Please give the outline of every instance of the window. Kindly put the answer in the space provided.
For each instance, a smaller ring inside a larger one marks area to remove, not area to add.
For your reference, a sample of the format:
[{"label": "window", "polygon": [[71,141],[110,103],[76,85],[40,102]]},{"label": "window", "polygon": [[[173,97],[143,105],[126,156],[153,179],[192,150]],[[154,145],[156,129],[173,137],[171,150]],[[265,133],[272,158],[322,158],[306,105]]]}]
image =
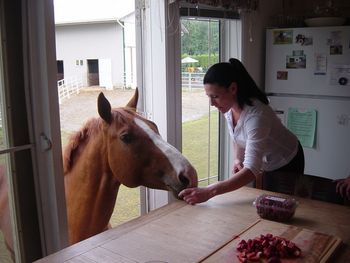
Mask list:
[{"label": "window", "polygon": [[182,105],[182,152],[187,157],[197,170],[199,178],[199,186],[208,185],[218,180],[219,152],[219,114],[214,108],[210,107],[209,101],[205,93],[203,86],[203,78],[208,68],[215,63],[219,62],[220,42],[220,21],[201,18],[195,19],[183,18],[180,20],[181,26],[181,47]]},{"label": "window", "polygon": [[[193,67],[181,66],[182,72],[182,86],[183,94],[186,87],[186,81],[191,81],[198,89],[200,81],[203,88],[202,78],[198,78],[194,73],[204,72],[213,64],[222,61],[228,61],[229,57],[241,58],[241,22],[237,12],[206,6],[198,6],[186,3],[180,3],[181,29],[181,35],[182,43],[188,40],[190,49],[186,49],[182,46],[183,50],[181,54],[183,60],[190,53],[198,55],[193,57],[200,63],[189,64]],[[201,131],[201,136],[193,135],[197,138],[201,138],[202,143],[207,142],[203,145],[196,145],[197,149],[196,152],[200,152],[202,157],[196,156],[193,160],[195,166],[198,170],[199,174],[200,185],[208,185],[218,180],[222,180],[226,178],[231,174],[232,160],[232,144],[228,132],[224,116],[215,109],[209,106],[209,99],[208,101],[207,111],[197,103],[193,103],[194,107],[198,107],[197,112],[207,112],[207,115],[201,121],[205,123]],[[187,149],[193,146],[187,147],[186,143],[193,144],[191,140],[186,138],[190,138],[189,133],[196,134],[195,128],[186,130],[187,123],[185,121],[182,126],[182,146],[185,154]],[[195,34],[200,35],[201,41],[195,41]],[[191,79],[186,79],[186,71],[191,73]],[[182,108],[185,107],[184,101],[182,101]],[[205,58],[200,57],[201,52]],[[203,46],[207,46],[204,52]],[[184,118],[184,110],[182,115]]]},{"label": "window", "polygon": [[[162,136],[170,143],[182,151],[186,144],[183,134],[184,108],[183,93],[187,92],[190,88],[182,87],[182,65],[181,40],[182,26],[179,19],[192,18],[204,21],[212,21],[209,30],[213,30],[214,26],[220,25],[219,41],[215,43],[219,46],[218,61],[227,61],[231,57],[240,58],[241,46],[241,24],[237,14],[220,10],[218,12],[210,10],[206,12],[199,12],[205,17],[200,17],[197,7],[193,5],[181,6],[180,1],[150,1],[146,3],[140,0],[136,12],[137,21],[136,26],[137,43],[140,43],[137,50],[138,66],[138,85],[142,90],[144,100],[141,107],[158,125]],[[223,116],[209,110],[209,102],[206,106],[209,120],[209,111],[214,115],[211,122],[211,133],[208,128],[210,122],[207,122],[206,142],[210,141],[210,151],[205,150],[206,153],[203,176],[207,183],[211,183],[211,170],[213,176],[222,179],[230,174],[231,166],[231,146]],[[147,211],[165,204],[172,200],[171,195],[148,189],[146,196],[149,203]],[[198,90],[201,81],[191,75],[191,87]],[[210,54],[216,53],[210,47]],[[208,157],[212,161],[208,167]],[[151,19],[154,17],[162,19]],[[211,15],[213,18],[208,19]]]},{"label": "window", "polygon": [[26,59],[23,45],[22,24],[11,18],[16,17],[22,17],[20,1],[0,1],[0,34],[1,38],[0,45],[0,142],[0,202],[2,211],[1,215],[11,220],[9,224],[2,225],[0,243],[0,258],[6,260],[5,262],[11,262],[8,252],[4,248],[3,243],[4,239],[12,245],[16,262],[30,262],[38,258],[42,255],[38,213],[39,211],[36,201],[34,172],[35,168],[35,147],[32,141],[32,127],[30,123],[31,112],[25,95],[28,91],[25,76],[26,72],[22,61]]},{"label": "window", "polygon": [[67,243],[66,225],[63,188],[61,154],[58,123],[58,102],[56,85],[57,81],[57,63],[53,55],[54,45],[53,29],[52,25],[53,17],[51,2],[34,2],[29,6],[23,0],[6,1],[0,0],[0,22],[1,40],[0,83],[2,132],[3,146],[0,153],[8,185],[8,196],[13,234],[16,262],[30,262],[64,247]]},{"label": "window", "polygon": [[[136,77],[133,72],[136,64],[135,55],[135,31],[134,6],[131,1],[116,9],[121,1],[112,1],[103,4],[113,5],[109,7],[102,7],[98,0],[86,2],[82,1],[67,1],[57,0],[55,4],[55,20],[56,56],[66,63],[64,80],[58,82],[59,90],[61,135],[62,149],[66,146],[70,135],[78,131],[90,118],[98,116],[96,105],[99,93],[103,92],[113,107],[125,106],[134,93]],[[118,195],[114,211],[110,222],[112,227],[132,219],[140,215],[140,188],[131,188],[121,185],[118,191]],[[117,19],[110,19],[111,15],[118,16]],[[85,10],[79,10],[83,2]],[[65,23],[69,18],[73,23]],[[87,10],[94,10],[93,14],[86,11]]]}]

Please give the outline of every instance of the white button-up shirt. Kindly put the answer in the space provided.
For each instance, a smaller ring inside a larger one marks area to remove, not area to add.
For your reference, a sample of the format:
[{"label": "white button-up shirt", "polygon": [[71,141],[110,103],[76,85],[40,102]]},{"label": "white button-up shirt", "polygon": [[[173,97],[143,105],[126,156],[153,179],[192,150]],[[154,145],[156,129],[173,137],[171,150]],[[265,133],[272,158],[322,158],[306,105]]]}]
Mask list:
[{"label": "white button-up shirt", "polygon": [[233,123],[231,110],[224,114],[227,121],[231,137],[234,143],[245,150],[244,153],[243,166],[251,170],[256,175],[263,170],[264,171],[273,171],[285,165],[291,161],[298,151],[298,140],[296,136],[284,126],[271,107],[258,100],[253,100],[253,106],[245,105],[236,126]]}]

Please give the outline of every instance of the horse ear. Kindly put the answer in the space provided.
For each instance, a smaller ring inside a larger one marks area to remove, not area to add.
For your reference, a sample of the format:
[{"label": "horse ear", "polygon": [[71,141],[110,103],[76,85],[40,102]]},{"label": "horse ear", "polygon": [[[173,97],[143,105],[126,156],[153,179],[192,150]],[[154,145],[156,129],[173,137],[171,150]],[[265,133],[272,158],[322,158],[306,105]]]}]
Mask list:
[{"label": "horse ear", "polygon": [[136,109],[138,100],[138,88],[136,87],[134,95],[130,100],[126,106],[131,108]]},{"label": "horse ear", "polygon": [[101,118],[109,124],[111,123],[112,116],[111,111],[111,106],[109,102],[106,98],[102,92],[101,92],[98,97],[98,112]]}]

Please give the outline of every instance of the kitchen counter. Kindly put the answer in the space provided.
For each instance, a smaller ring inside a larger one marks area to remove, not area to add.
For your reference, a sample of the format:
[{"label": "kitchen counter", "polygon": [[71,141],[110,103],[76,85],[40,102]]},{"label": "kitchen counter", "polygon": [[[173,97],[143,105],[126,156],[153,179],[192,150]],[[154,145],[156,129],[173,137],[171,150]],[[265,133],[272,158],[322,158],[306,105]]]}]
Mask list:
[{"label": "kitchen counter", "polygon": [[[204,203],[193,206],[189,205],[182,201],[177,201],[95,236],[71,246],[37,261],[38,263],[51,262],[132,262],[199,262],[205,260],[210,255],[219,250],[236,235],[242,233],[260,220],[252,203],[256,197],[263,193],[272,193],[248,187],[242,187],[241,189],[215,197]],[[322,233],[341,239],[342,243],[332,258],[332,262],[346,262],[350,257],[350,207],[296,197],[299,203],[294,217],[285,224]],[[272,220],[266,222],[274,224]],[[262,233],[256,233],[257,237]]]}]

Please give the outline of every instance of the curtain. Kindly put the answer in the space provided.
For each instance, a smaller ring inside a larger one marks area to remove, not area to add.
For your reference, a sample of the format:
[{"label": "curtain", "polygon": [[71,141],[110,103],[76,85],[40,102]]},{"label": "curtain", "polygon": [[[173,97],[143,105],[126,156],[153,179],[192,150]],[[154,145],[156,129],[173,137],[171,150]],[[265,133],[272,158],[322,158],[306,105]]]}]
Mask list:
[{"label": "curtain", "polygon": [[258,9],[259,1],[260,0],[179,0],[179,2],[185,2],[185,3],[205,5],[221,8],[228,9],[234,11],[253,11]]}]

